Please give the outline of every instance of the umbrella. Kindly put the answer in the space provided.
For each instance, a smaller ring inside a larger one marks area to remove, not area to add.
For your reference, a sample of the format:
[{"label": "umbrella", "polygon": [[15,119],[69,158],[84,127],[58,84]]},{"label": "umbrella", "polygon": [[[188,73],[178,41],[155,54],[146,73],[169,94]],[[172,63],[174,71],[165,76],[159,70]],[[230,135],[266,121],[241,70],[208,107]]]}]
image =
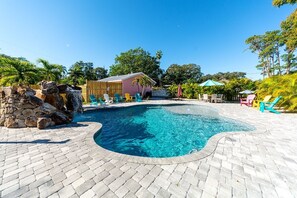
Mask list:
[{"label": "umbrella", "polygon": [[249,90],[245,90],[238,93],[243,94],[251,94],[255,92],[250,90]]},{"label": "umbrella", "polygon": [[204,82],[199,85],[204,87],[205,86],[221,86],[225,84],[216,81],[210,80],[208,80]]},{"label": "umbrella", "polygon": [[182,96],[182,89],[180,83],[178,86],[177,96],[180,97]]}]

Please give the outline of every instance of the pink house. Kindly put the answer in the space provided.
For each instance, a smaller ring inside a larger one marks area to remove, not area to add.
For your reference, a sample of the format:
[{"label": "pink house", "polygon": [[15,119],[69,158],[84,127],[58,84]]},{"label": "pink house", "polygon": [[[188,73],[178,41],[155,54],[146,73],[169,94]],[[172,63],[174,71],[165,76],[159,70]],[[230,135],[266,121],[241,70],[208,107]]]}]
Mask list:
[{"label": "pink house", "polygon": [[[141,93],[142,91],[142,87],[136,83],[132,84],[136,77],[145,76],[151,79],[152,84],[156,84],[156,82],[152,79],[142,72],[137,72],[139,73],[133,73],[125,75],[112,76],[110,77],[98,80],[100,82],[122,82],[122,96],[124,96],[126,92],[133,96],[137,93]],[[152,91],[152,87],[146,87],[144,93],[145,94],[146,92],[150,92]]]}]

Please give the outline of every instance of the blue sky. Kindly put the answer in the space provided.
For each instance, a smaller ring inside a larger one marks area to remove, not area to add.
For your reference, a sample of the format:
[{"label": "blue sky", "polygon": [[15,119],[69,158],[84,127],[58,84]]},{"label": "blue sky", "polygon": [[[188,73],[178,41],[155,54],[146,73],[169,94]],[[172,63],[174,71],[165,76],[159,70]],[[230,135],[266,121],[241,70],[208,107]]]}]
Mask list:
[{"label": "blue sky", "polygon": [[204,74],[211,74],[219,72],[236,71],[247,72],[247,76],[253,79],[260,78],[259,72],[254,68],[257,63],[257,56],[248,52],[245,41],[248,37],[257,34],[262,34],[266,31],[279,29],[280,22],[286,18],[293,10],[294,6],[286,6],[278,8],[272,6],[272,0],[182,0],[52,0],[48,1],[32,0],[0,0],[0,52],[12,56],[22,56],[35,63],[38,58],[44,58],[53,63],[61,64],[68,67],[80,60],[94,63],[94,66],[102,66],[107,68],[114,63],[114,58],[122,52],[139,47],[141,47],[154,55],[157,50],[162,50],[161,68],[165,70],[172,64],[182,64],[195,63],[200,65]]}]

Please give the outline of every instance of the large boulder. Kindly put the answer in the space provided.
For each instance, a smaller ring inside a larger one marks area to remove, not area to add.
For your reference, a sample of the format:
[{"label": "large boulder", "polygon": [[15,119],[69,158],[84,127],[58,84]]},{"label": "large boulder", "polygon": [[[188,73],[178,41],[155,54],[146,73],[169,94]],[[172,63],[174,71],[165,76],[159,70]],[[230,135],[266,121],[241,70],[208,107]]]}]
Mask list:
[{"label": "large boulder", "polygon": [[39,117],[37,120],[37,128],[40,129],[44,129],[50,126],[53,126],[54,124],[51,119],[52,118],[43,117]]},{"label": "large boulder", "polygon": [[82,101],[81,92],[79,87],[72,87],[68,85],[58,85],[54,82],[44,82],[41,83],[41,90],[36,91],[28,87],[18,86],[20,87],[5,87],[0,89],[0,125],[5,126],[10,128],[31,127],[45,128],[49,126],[70,123],[72,120],[75,112],[82,112]]},{"label": "large boulder", "polygon": [[75,113],[76,112],[82,113],[83,111],[82,104],[82,100],[81,91],[77,90],[68,90],[66,93],[67,103],[66,101],[66,106],[67,110]]},{"label": "large boulder", "polygon": [[[57,108],[48,103],[44,103],[40,108],[41,111],[47,113],[47,114],[51,114],[57,111]],[[37,111],[37,109],[34,110]]]},{"label": "large boulder", "polygon": [[17,123],[15,118],[13,117],[9,117],[5,119],[4,126],[8,128],[18,128],[18,123]]},{"label": "large boulder", "polygon": [[29,95],[28,97],[27,95],[27,99],[29,103],[36,106],[40,106],[43,105],[44,101],[39,98],[33,95]]},{"label": "large boulder", "polygon": [[37,125],[37,121],[36,117],[32,116],[33,117],[28,117],[24,120],[26,121],[24,122],[27,127],[36,127]]},{"label": "large boulder", "polygon": [[62,97],[61,95],[60,97],[60,95],[56,93],[57,94],[50,94],[46,95],[45,101],[44,102],[48,103],[55,107],[59,110],[65,110],[64,105],[64,101]]},{"label": "large boulder", "polygon": [[37,90],[35,96],[43,101],[45,100],[46,96],[47,95],[43,94],[41,90]]},{"label": "large boulder", "polygon": [[58,88],[60,95],[62,93],[66,93],[66,91],[68,87],[68,85],[66,84],[61,84],[56,87]]},{"label": "large boulder", "polygon": [[53,113],[50,117],[55,124],[58,125],[69,123],[73,120],[68,116],[63,113],[62,113],[58,111],[57,111]]},{"label": "large boulder", "polygon": [[50,82],[42,81],[41,84],[42,93],[46,95],[50,94],[59,93],[59,91],[57,87],[57,84],[55,82],[51,81]]}]

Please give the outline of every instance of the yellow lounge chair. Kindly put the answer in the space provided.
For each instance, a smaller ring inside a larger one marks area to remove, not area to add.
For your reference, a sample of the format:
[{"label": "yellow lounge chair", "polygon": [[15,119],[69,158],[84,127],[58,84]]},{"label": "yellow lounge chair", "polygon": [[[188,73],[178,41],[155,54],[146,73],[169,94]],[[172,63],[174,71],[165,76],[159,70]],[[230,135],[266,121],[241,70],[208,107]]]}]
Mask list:
[{"label": "yellow lounge chair", "polygon": [[[254,100],[253,103],[253,107],[258,108],[260,108],[260,100]],[[271,99],[272,95],[267,95],[267,97],[266,95],[262,101],[263,102],[267,102]]]},{"label": "yellow lounge chair", "polygon": [[126,100],[124,101],[128,102],[132,102],[133,98],[129,93],[125,93],[125,98]]}]

